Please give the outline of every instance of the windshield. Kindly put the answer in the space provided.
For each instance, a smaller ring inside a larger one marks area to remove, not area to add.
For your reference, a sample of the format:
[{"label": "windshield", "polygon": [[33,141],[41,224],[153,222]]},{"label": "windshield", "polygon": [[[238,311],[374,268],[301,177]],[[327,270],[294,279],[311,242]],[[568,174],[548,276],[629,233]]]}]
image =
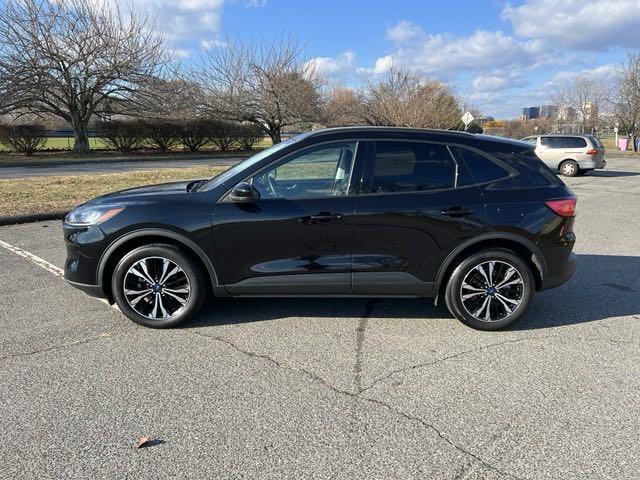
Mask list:
[{"label": "windshield", "polygon": [[207,190],[223,183],[237,174],[246,169],[259,162],[268,156],[273,154],[281,150],[307,136],[310,133],[304,133],[291,138],[285,141],[276,144],[266,149],[259,152],[234,166],[209,180],[198,189],[201,190]]}]

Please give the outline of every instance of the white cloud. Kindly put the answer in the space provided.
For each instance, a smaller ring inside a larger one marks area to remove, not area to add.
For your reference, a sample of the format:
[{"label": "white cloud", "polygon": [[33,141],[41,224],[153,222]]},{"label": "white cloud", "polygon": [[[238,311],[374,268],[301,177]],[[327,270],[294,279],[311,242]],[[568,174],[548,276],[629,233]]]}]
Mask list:
[{"label": "white cloud", "polygon": [[493,92],[522,87],[528,84],[527,80],[519,71],[513,70],[499,70],[486,73],[482,73],[476,76],[472,82],[472,87],[475,92]]},{"label": "white cloud", "polygon": [[393,55],[396,62],[402,65],[406,65],[428,74],[445,77],[459,71],[480,71],[488,69],[502,68],[510,66],[522,68],[529,68],[555,62],[559,59],[544,43],[537,40],[530,40],[522,41],[498,31],[493,32],[478,30],[468,37],[459,37],[442,34],[431,35],[423,32],[419,35],[414,35],[415,42],[408,42],[405,37],[402,42],[396,44],[397,49]]},{"label": "white cloud", "polygon": [[408,21],[401,21],[387,31],[387,38],[397,44],[405,43],[416,39],[423,36],[424,34],[423,30],[418,26]]},{"label": "white cloud", "polygon": [[318,74],[334,78],[346,77],[354,73],[357,69],[354,52],[347,51],[335,57],[315,57],[308,61],[308,64],[311,65]]},{"label": "white cloud", "polygon": [[200,43],[201,48],[208,50],[216,48],[224,48],[228,46],[227,42],[219,39],[203,39]]},{"label": "white cloud", "polygon": [[502,18],[511,22],[515,31],[519,36],[536,39],[545,39],[564,47],[593,50],[604,50],[610,47],[618,46],[634,48],[640,44],[640,0],[595,0],[577,1],[555,0],[526,0],[518,6],[507,5],[502,12]]}]

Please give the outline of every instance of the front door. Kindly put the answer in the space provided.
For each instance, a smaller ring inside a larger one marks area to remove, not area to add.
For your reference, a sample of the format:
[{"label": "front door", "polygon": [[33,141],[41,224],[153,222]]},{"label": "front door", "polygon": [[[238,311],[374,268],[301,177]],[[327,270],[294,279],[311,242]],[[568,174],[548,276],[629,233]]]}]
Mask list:
[{"label": "front door", "polygon": [[368,160],[362,192],[357,199],[354,221],[353,272],[353,295],[404,295],[431,296],[438,270],[447,254],[467,238],[480,234],[485,226],[484,206],[481,193],[475,185],[458,186],[459,168],[447,145],[414,141],[377,141]]},{"label": "front door", "polygon": [[261,170],[248,179],[259,196],[253,204],[236,204],[223,197],[215,206],[213,213],[213,238],[218,260],[218,273],[227,290],[234,295],[348,295],[351,289],[351,255],[353,231],[352,220],[355,202],[352,189],[358,146],[357,141],[338,141],[312,146],[294,153]]}]

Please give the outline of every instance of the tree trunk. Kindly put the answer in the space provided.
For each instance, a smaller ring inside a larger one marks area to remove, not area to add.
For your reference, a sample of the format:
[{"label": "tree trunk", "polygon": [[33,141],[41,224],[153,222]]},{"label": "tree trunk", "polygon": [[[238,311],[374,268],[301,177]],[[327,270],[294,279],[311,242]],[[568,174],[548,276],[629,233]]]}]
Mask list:
[{"label": "tree trunk", "polygon": [[281,134],[281,129],[278,127],[273,127],[275,128],[269,130],[268,133],[274,145],[281,142],[282,141]]},{"label": "tree trunk", "polygon": [[88,133],[88,124],[80,119],[79,116],[74,115],[72,123],[72,127],[74,132],[74,143],[73,152],[75,153],[84,154],[89,153],[90,149]]}]

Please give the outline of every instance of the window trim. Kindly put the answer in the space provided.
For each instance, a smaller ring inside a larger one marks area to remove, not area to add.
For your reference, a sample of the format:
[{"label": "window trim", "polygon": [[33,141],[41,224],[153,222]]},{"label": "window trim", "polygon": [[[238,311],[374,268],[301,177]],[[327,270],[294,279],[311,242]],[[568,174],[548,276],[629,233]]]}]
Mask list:
[{"label": "window trim", "polygon": [[[366,154],[366,149],[360,147],[364,140],[356,138],[346,138],[344,139],[334,139],[316,143],[302,147],[274,160],[260,168],[247,175],[238,181],[221,195],[216,203],[234,203],[229,200],[230,193],[236,185],[242,182],[245,182],[268,169],[275,168],[282,163],[286,163],[289,158],[302,152],[326,145],[337,143],[355,143],[354,164],[349,183],[348,191],[358,183],[357,188],[358,192],[351,194],[336,196],[330,196],[299,197],[287,199],[283,197],[267,198],[260,198],[259,201],[289,200],[289,201],[312,200],[335,198],[347,198],[357,196],[359,192],[362,181],[362,168],[359,168],[363,162],[358,158],[362,149]],[[360,169],[360,179],[357,178],[356,169]]]}]

